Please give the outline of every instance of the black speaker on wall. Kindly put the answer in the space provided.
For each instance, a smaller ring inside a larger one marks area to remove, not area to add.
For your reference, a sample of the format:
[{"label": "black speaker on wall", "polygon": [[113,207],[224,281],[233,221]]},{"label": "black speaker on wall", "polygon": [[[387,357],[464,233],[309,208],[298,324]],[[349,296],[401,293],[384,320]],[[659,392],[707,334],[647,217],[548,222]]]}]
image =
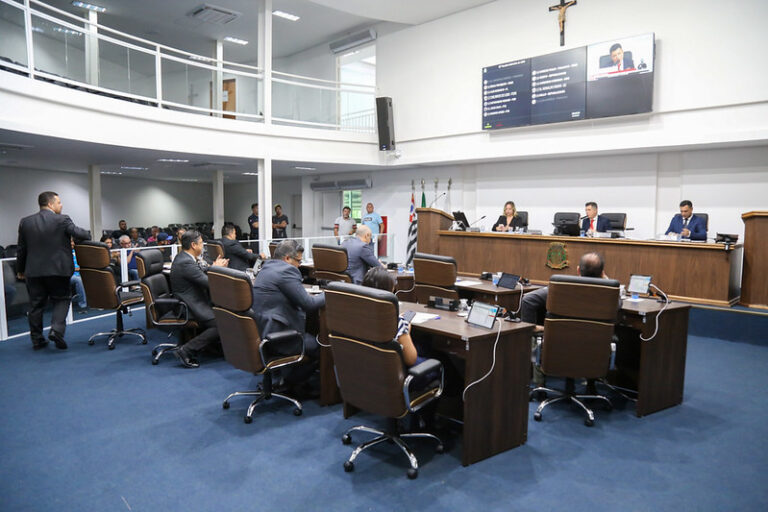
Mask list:
[{"label": "black speaker on wall", "polygon": [[394,126],[392,100],[390,97],[378,97],[376,100],[378,127],[379,150],[383,151],[394,150],[395,148]]}]

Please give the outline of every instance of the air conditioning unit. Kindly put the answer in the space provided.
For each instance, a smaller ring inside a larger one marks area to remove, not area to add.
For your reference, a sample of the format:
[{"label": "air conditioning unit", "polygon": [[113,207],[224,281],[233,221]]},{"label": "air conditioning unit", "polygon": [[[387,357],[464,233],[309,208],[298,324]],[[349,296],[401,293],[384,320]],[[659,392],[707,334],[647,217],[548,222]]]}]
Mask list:
[{"label": "air conditioning unit", "polygon": [[332,53],[339,54],[359,46],[376,40],[377,35],[374,29],[371,28],[366,30],[355,33],[336,41],[332,42],[329,46]]},{"label": "air conditioning unit", "polygon": [[213,24],[224,25],[230,23],[242,15],[241,13],[229,10],[230,9],[208,4],[204,4],[190,11],[188,16],[204,22],[215,23]]},{"label": "air conditioning unit", "polygon": [[334,191],[339,190],[335,181],[328,182],[314,182],[310,183],[310,188],[314,191]]},{"label": "air conditioning unit", "polygon": [[369,177],[364,179],[355,179],[320,182],[314,182],[310,183],[310,188],[314,191],[330,191],[353,190],[372,188],[372,181]]}]

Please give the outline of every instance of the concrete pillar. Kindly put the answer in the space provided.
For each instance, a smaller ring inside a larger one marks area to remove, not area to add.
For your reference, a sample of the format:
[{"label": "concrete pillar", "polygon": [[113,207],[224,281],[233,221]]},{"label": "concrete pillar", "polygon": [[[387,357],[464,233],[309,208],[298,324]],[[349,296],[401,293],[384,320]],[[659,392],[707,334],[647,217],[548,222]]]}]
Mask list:
[{"label": "concrete pillar", "polygon": [[271,239],[272,235],[272,208],[273,204],[272,195],[272,163],[271,158],[258,159],[258,195],[260,228],[259,230],[260,252],[268,254],[268,247],[267,240]]},{"label": "concrete pillar", "polygon": [[102,192],[100,166],[93,165],[89,165],[88,170],[89,192],[89,221],[92,239],[97,241],[101,239],[103,226],[102,219]]},{"label": "concrete pillar", "polygon": [[218,170],[213,173],[212,179],[213,211],[213,234],[214,238],[218,238],[225,221],[224,216],[224,174],[222,170]]},{"label": "concrete pillar", "polygon": [[261,106],[264,117],[264,124],[269,126],[272,122],[272,21],[272,0],[264,0],[259,7],[258,26],[259,39],[257,61],[257,66],[263,70],[264,77],[260,91]]}]

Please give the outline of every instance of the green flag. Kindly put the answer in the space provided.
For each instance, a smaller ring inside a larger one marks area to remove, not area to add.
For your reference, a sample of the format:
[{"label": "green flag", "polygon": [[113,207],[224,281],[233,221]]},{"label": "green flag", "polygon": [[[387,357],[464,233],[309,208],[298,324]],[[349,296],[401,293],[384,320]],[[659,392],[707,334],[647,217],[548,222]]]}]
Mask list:
[{"label": "green flag", "polygon": [[424,208],[427,206],[425,193],[426,192],[422,191],[421,203],[421,207]]}]

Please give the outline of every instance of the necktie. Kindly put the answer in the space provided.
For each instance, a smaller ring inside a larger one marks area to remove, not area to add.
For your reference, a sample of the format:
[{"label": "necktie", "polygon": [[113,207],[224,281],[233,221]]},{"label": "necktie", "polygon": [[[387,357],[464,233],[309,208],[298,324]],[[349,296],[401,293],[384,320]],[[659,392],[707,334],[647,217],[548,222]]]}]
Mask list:
[{"label": "necktie", "polygon": [[594,231],[595,229],[595,220],[594,218],[590,220],[590,230]]},{"label": "necktie", "polygon": [[683,227],[684,229],[687,228],[688,223],[689,219],[684,219],[683,223]]}]

